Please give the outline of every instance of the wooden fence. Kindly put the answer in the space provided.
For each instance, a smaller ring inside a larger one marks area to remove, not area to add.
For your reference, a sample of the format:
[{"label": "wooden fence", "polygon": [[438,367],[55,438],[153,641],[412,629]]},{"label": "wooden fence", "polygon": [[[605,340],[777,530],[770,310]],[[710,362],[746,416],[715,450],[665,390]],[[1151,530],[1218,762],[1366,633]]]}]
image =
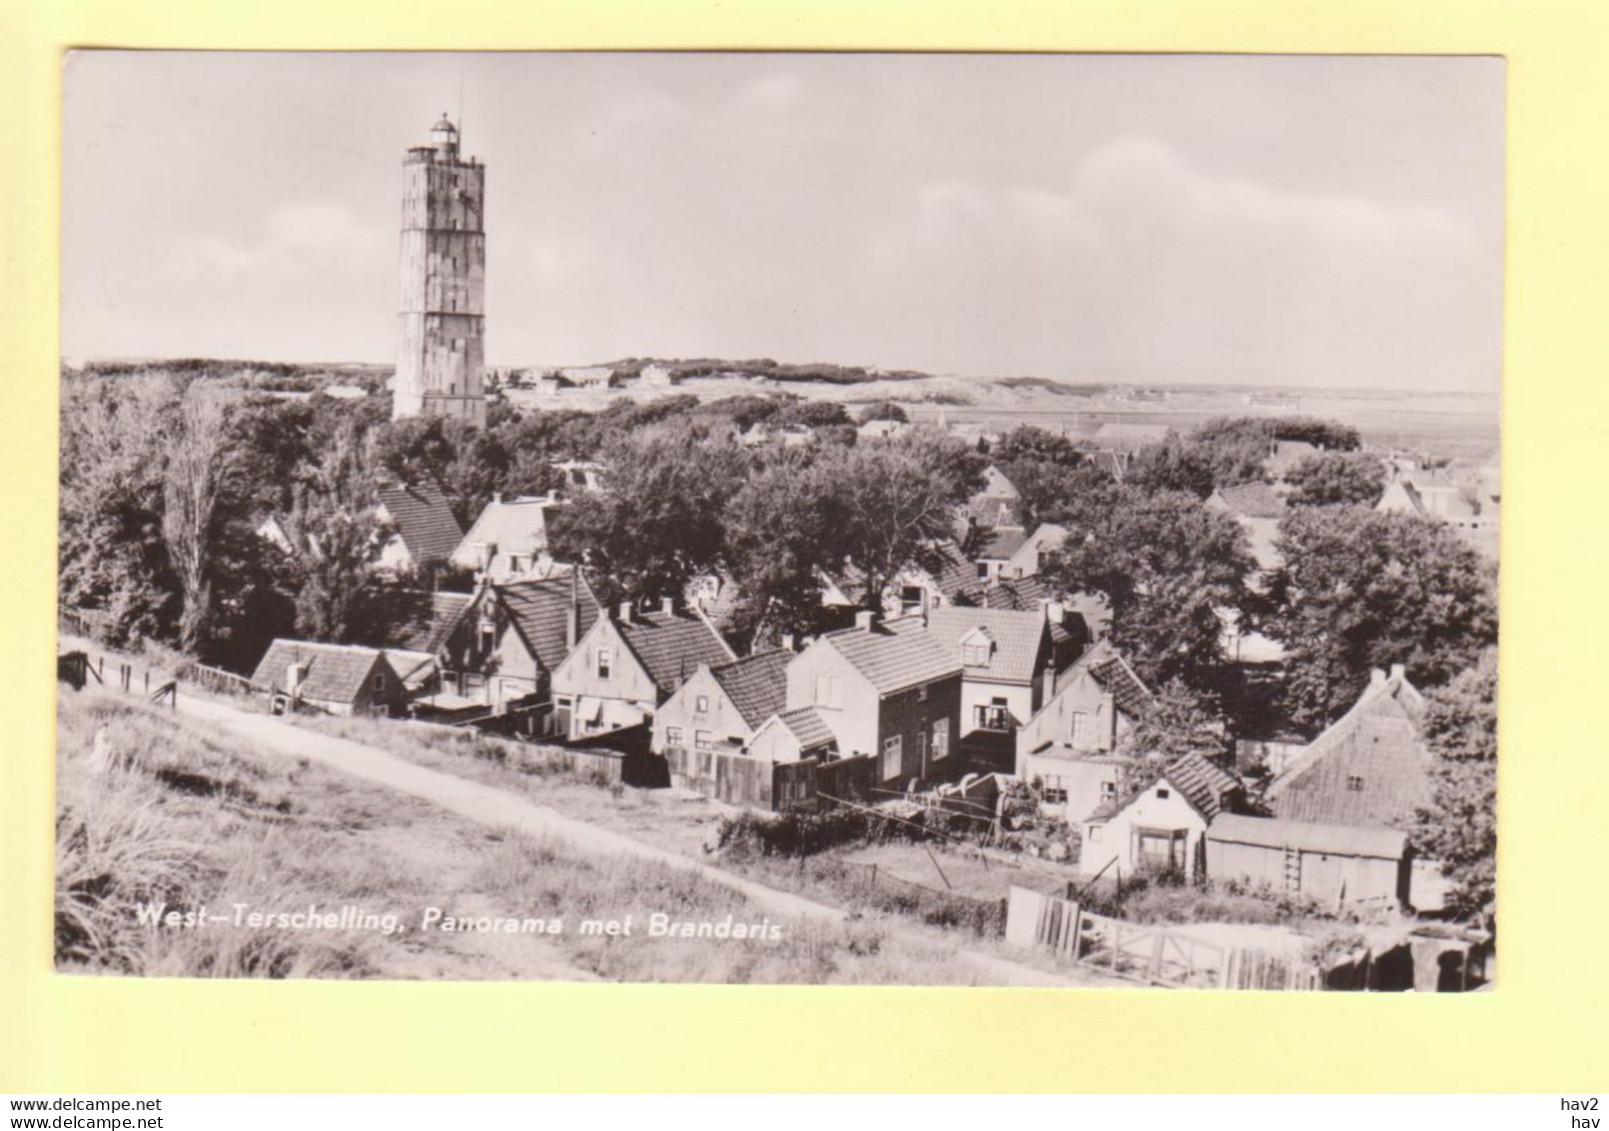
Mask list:
[{"label": "wooden fence", "polygon": [[1104,968],[1117,975],[1155,985],[1179,987],[1280,990],[1312,990],[1325,988],[1323,973],[1316,963],[1266,953],[1253,948],[1223,946],[1199,939],[1185,931],[1154,924],[1139,924],[1086,911],[1073,901],[1013,886],[1007,900],[1006,942],[1026,948],[1046,950],[1064,960]]},{"label": "wooden fence", "polygon": [[[833,861],[828,867],[841,868],[855,878],[865,901],[881,909],[910,915],[930,924],[947,927],[963,927],[982,937],[997,938],[1005,934],[1008,920],[1007,901],[982,899],[932,887],[895,875],[875,865],[848,861]],[[801,871],[807,871],[806,857],[800,857]]]},{"label": "wooden fence", "polygon": [[874,759],[862,757],[823,761],[813,757],[794,762],[776,762],[735,751],[668,747],[663,754],[673,786],[690,789],[727,804],[773,811],[818,804],[819,794],[834,797],[864,797],[870,788]]},{"label": "wooden fence", "polygon": [[250,678],[227,670],[198,662],[192,662],[181,667],[176,678],[191,682],[217,692],[248,695],[258,693],[265,693],[270,689],[254,684]]}]

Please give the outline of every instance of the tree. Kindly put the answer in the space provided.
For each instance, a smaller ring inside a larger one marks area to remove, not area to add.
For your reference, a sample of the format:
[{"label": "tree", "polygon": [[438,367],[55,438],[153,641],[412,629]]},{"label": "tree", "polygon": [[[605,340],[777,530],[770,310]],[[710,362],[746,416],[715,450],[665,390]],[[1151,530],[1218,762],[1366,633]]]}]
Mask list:
[{"label": "tree", "polygon": [[1171,432],[1163,442],[1141,448],[1135,455],[1124,481],[1148,491],[1181,491],[1203,499],[1211,494],[1216,484],[1213,466],[1201,446],[1187,441]]},{"label": "tree", "polygon": [[493,432],[456,418],[431,415],[407,418],[382,425],[377,434],[377,457],[384,469],[403,484],[416,485],[433,482],[442,488],[457,519],[466,526],[474,521],[496,491],[501,490],[509,475],[510,457],[501,440],[502,432]]},{"label": "tree", "polygon": [[64,376],[62,387],[58,561],[60,598],[64,603],[95,608],[103,615],[112,642],[170,636],[175,619],[177,587],[162,539],[166,438],[171,432],[179,398],[180,384],[165,372],[143,371],[136,374],[104,376]]},{"label": "tree", "polygon": [[1343,452],[1324,452],[1299,461],[1286,475],[1287,480],[1295,489],[1289,499],[1291,506],[1322,506],[1337,505],[1374,506],[1382,496],[1385,484],[1385,467],[1378,458],[1359,453]]},{"label": "tree", "polygon": [[1424,856],[1441,861],[1444,874],[1453,881],[1448,906],[1458,915],[1491,914],[1495,899],[1497,730],[1496,721],[1498,667],[1496,648],[1484,648],[1476,665],[1458,674],[1447,685],[1428,691],[1423,725],[1425,740],[1436,758],[1431,769],[1432,801],[1417,813],[1413,833],[1414,846]]},{"label": "tree", "polygon": [[555,556],[589,565],[607,601],[681,595],[690,579],[723,566],[727,555],[725,514],[728,503],[741,487],[749,458],[728,429],[712,428],[707,420],[679,419],[620,436],[606,445],[600,456],[607,469],[602,490],[582,492],[552,516],[549,534]]},{"label": "tree", "polygon": [[168,451],[164,485],[163,539],[179,588],[178,645],[183,652],[195,653],[201,645],[211,612],[211,576],[220,523],[220,506],[230,468],[228,420],[225,405],[218,391],[198,381],[187,389],[181,401]]},{"label": "tree", "polygon": [[1281,523],[1277,545],[1284,562],[1270,577],[1266,608],[1260,611],[1261,630],[1287,646],[1286,705],[1293,723],[1313,732],[1334,719],[1357,699],[1374,668],[1402,661],[1417,687],[1439,686],[1475,663],[1482,649],[1496,643],[1497,625],[1494,571],[1448,526],[1428,518],[1352,508],[1303,508],[1293,509]]},{"label": "tree", "polygon": [[1024,424],[1018,426],[1000,438],[990,451],[996,464],[1026,462],[1041,464],[1051,464],[1070,469],[1075,468],[1084,462],[1084,456],[1066,436],[1038,427]]},{"label": "tree", "polygon": [[1355,451],[1362,446],[1357,430],[1335,422],[1310,417],[1264,417],[1217,418],[1207,421],[1188,435],[1185,442],[1199,460],[1211,469],[1213,485],[1224,488],[1264,477],[1263,466],[1275,441],[1303,441],[1329,451]]},{"label": "tree", "polygon": [[1072,532],[1060,549],[1045,556],[1040,573],[1059,590],[1104,594],[1112,610],[1111,637],[1147,683],[1156,686],[1177,677],[1199,690],[1210,689],[1222,675],[1222,611],[1238,611],[1245,601],[1247,577],[1253,567],[1243,529],[1230,517],[1205,509],[1194,496],[1170,491],[1149,494],[1127,484],[1113,485],[1075,501],[1067,516]]},{"label": "tree", "polygon": [[372,568],[390,531],[378,520],[372,468],[376,463],[371,438],[351,424],[335,433],[332,443],[307,483],[298,488],[294,505],[286,520],[286,533],[294,549],[292,568],[295,584],[296,631],[304,639],[340,643],[372,639],[380,586]]},{"label": "tree", "polygon": [[728,567],[741,595],[734,617],[734,633],[748,640],[763,640],[785,632],[810,633],[828,626],[831,612],[822,603],[822,576],[839,568],[846,554],[846,501],[831,470],[832,461],[818,462],[815,452],[795,448],[779,450],[768,464],[758,469],[735,495],[728,508]]},{"label": "tree", "polygon": [[842,501],[842,542],[845,565],[861,577],[865,607],[879,608],[882,592],[906,569],[916,567],[936,572],[944,567],[953,535],[955,509],[982,487],[985,462],[966,442],[924,427],[877,445],[825,448],[820,458],[823,474],[832,477],[835,492]]},{"label": "tree", "polygon": [[1119,756],[1159,758],[1165,765],[1188,753],[1210,758],[1219,758],[1227,754],[1230,748],[1223,721],[1212,705],[1212,700],[1177,678],[1168,681],[1150,698],[1133,723],[1118,741],[1116,752]]}]

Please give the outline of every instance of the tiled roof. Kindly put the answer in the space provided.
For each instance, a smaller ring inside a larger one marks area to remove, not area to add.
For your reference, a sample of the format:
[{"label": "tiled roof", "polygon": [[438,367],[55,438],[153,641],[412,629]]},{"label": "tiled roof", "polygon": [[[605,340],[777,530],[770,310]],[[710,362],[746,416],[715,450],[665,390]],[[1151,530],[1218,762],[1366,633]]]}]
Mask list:
[{"label": "tiled roof", "polygon": [[959,661],[962,655],[962,641],[978,628],[986,631],[994,646],[988,666],[963,668],[963,679],[980,678],[1026,684],[1035,679],[1036,665],[1047,628],[1046,618],[1040,611],[1026,612],[957,606],[930,610],[927,615],[927,633]]},{"label": "tiled roof", "polygon": [[1057,675],[1053,694],[1058,694],[1079,674],[1086,671],[1110,694],[1120,711],[1132,718],[1139,715],[1151,699],[1151,692],[1133,671],[1109,640],[1104,639],[1096,644],[1073,665]]},{"label": "tiled roof", "polygon": [[1254,481],[1235,486],[1218,489],[1213,497],[1221,500],[1229,512],[1241,516],[1257,518],[1279,518],[1287,511],[1286,499],[1274,491],[1270,485],[1261,481]]},{"label": "tiled roof", "polygon": [[779,649],[758,654],[710,668],[711,674],[723,688],[737,710],[751,728],[756,728],[771,715],[782,710],[786,700],[786,667],[795,657],[791,651]]},{"label": "tiled roof", "polygon": [[390,518],[414,562],[419,564],[449,558],[462,540],[463,532],[439,487],[431,482],[415,487],[386,486],[379,489],[379,500]]},{"label": "tiled roof", "polygon": [[976,582],[958,592],[956,599],[972,605],[993,609],[1038,610],[1042,600],[1050,599],[1051,595],[1049,587],[1043,579],[1036,575],[1018,579],[1004,579],[993,582]]},{"label": "tiled roof", "polygon": [[303,671],[299,693],[306,698],[330,702],[351,703],[356,700],[365,680],[378,662],[385,663],[382,651],[369,647],[276,639],[261,659],[253,676],[252,683],[278,691],[286,691],[286,675],[290,664],[301,664]]},{"label": "tiled roof", "polygon": [[935,587],[947,598],[953,600],[962,591],[977,582],[977,568],[974,562],[967,559],[958,546],[950,542],[940,548],[941,564],[931,574]]},{"label": "tiled roof", "polygon": [[814,707],[807,706],[779,713],[778,720],[792,732],[799,741],[802,751],[831,744],[835,741],[835,736]]},{"label": "tiled roof", "polygon": [[1244,788],[1239,779],[1198,754],[1187,752],[1135,782],[1117,799],[1108,799],[1088,818],[1093,821],[1105,820],[1126,808],[1139,796],[1164,781],[1176,788],[1186,801],[1210,822],[1224,812],[1224,797]]},{"label": "tiled roof", "polygon": [[545,496],[531,498],[523,497],[510,500],[495,500],[487,504],[460,542],[460,547],[466,554],[477,544],[496,548],[500,553],[526,555],[535,554],[547,547],[546,519],[547,509],[556,504]]},{"label": "tiled roof", "polygon": [[905,626],[905,630],[887,631],[881,628],[854,628],[826,634],[819,639],[826,641],[883,695],[959,673],[961,667],[958,654],[942,647],[926,632]]},{"label": "tiled roof", "polygon": [[555,671],[569,653],[566,636],[567,619],[573,595],[579,605],[576,641],[588,632],[601,614],[601,608],[591,588],[578,572],[562,576],[493,587],[493,592],[519,634],[540,664],[548,671]]},{"label": "tiled roof", "polygon": [[[1287,819],[1335,824],[1399,826],[1411,817],[1416,809],[1430,800],[1429,772],[1432,756],[1419,733],[1424,698],[1403,676],[1395,675],[1370,684],[1356,704],[1309,745],[1270,784],[1264,797],[1277,816]],[[1360,778],[1363,788],[1353,789],[1351,779]]]},{"label": "tiled roof", "polygon": [[1342,855],[1362,856],[1386,859],[1401,859],[1406,847],[1406,835],[1399,831],[1383,828],[1319,824],[1271,818],[1221,814],[1211,822],[1206,834],[1209,839],[1255,846]]},{"label": "tiled roof", "polygon": [[388,628],[387,643],[393,647],[434,654],[441,653],[475,600],[474,595],[449,592],[435,592],[427,595],[423,594],[405,610],[403,618]]},{"label": "tiled roof", "polygon": [[1027,533],[1022,527],[1001,526],[994,529],[988,543],[976,554],[976,560],[1008,560],[1029,541]]},{"label": "tiled roof", "polygon": [[659,612],[635,614],[630,622],[616,622],[620,635],[658,687],[667,692],[673,691],[702,664],[713,667],[733,661],[734,655],[718,634],[704,620]]}]

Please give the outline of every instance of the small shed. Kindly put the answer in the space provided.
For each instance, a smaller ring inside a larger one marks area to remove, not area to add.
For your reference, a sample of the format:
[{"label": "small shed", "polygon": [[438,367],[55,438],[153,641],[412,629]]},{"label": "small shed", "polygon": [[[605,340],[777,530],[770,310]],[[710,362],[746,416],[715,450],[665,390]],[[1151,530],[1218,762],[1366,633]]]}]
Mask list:
[{"label": "small shed", "polygon": [[1206,873],[1214,879],[1236,878],[1267,885],[1278,891],[1296,892],[1329,905],[1399,906],[1408,898],[1411,863],[1404,833],[1389,828],[1322,824],[1227,814],[1216,817],[1206,831]]}]

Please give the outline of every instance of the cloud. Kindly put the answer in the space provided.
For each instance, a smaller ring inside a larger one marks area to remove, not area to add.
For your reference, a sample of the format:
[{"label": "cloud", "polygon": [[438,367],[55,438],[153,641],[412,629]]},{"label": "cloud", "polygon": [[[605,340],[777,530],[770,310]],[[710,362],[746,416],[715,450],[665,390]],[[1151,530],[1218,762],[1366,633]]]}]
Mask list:
[{"label": "cloud", "polygon": [[255,235],[243,239],[205,231],[180,234],[170,243],[165,267],[169,276],[183,279],[278,275],[294,275],[314,266],[322,270],[339,269],[355,257],[372,257],[383,243],[394,242],[396,234],[372,217],[359,217],[342,203],[316,200],[293,202],[274,209],[263,217]]},{"label": "cloud", "polygon": [[1054,374],[1158,381],[1241,380],[1314,385],[1332,383],[1492,384],[1497,376],[1500,275],[1470,230],[1444,211],[1343,196],[1307,195],[1200,169],[1157,140],[1135,137],[1116,140],[1084,156],[1063,185],[999,187],[952,179],[921,186],[908,213],[886,225],[869,243],[865,259],[877,291],[901,295],[893,305],[910,348],[928,360],[947,355],[974,372],[998,372],[1003,367]]}]

